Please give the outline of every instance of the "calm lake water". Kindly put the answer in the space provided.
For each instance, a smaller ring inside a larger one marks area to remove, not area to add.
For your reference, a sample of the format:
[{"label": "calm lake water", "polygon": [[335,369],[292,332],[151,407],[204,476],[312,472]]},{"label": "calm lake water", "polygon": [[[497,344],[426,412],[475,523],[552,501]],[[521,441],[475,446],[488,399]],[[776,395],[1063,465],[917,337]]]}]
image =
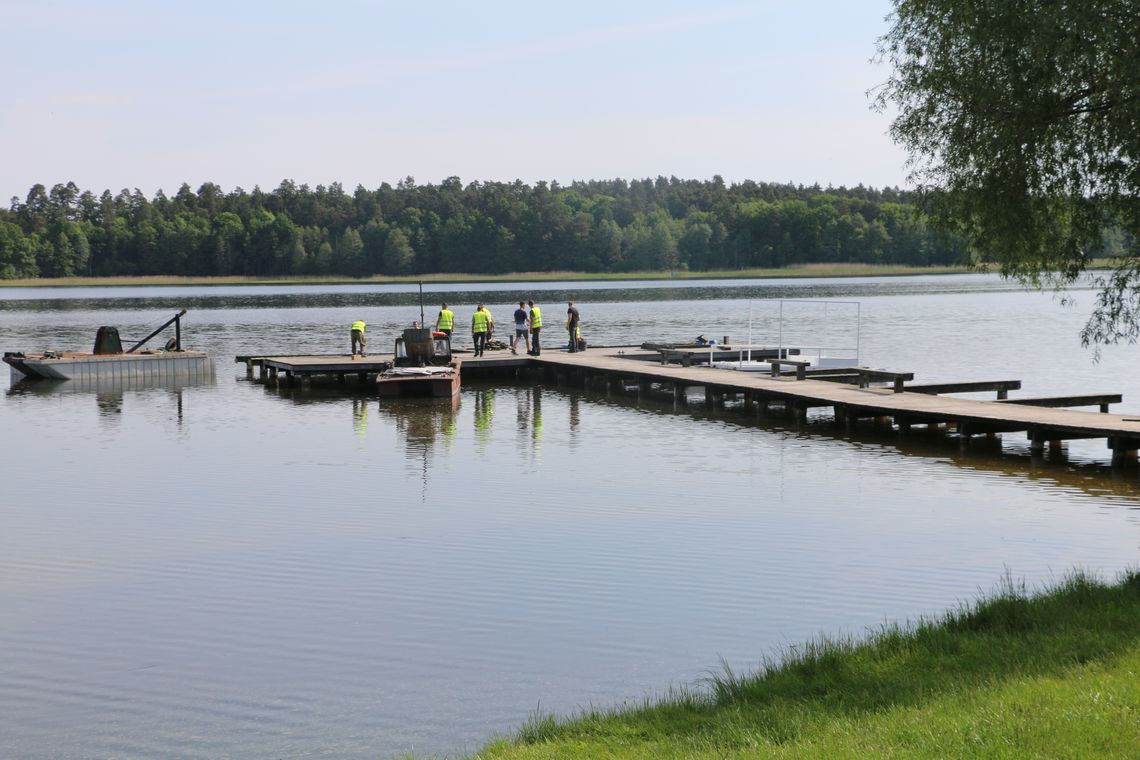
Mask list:
[{"label": "calm lake water", "polygon": [[[276,758],[462,754],[515,729],[538,710],[569,714],[583,707],[638,703],[673,686],[698,684],[724,661],[738,672],[816,634],[862,634],[886,621],[940,613],[992,590],[1006,573],[1037,587],[1079,567],[1108,577],[1139,563],[1140,491],[1138,470],[1110,471],[1104,441],[1072,442],[1061,456],[1031,457],[1022,435],[960,451],[952,441],[918,434],[904,443],[866,430],[845,438],[822,418],[801,426],[699,407],[684,409],[547,385],[465,384],[457,408],[434,402],[384,403],[354,388],[272,389],[247,381],[232,356],[253,353],[347,353],[349,323],[364,318],[377,351],[420,314],[414,286],[0,289],[0,350],[89,349],[98,325],[117,325],[124,337],[141,337],[184,306],[186,344],[217,353],[217,383],[101,393],[0,380],[4,486],[0,509],[0,758]],[[591,284],[564,283],[433,286],[425,292],[429,319],[446,299],[464,322],[480,300],[505,324],[518,297],[533,296],[556,325],[569,297],[579,302],[590,342],[608,345],[729,335],[761,342],[779,337],[778,299],[831,299],[846,305],[785,304],[784,342],[859,346],[864,364],[915,372],[917,381],[1022,379],[1022,395],[1121,392],[1124,411],[1140,412],[1140,348],[1106,348],[1097,363],[1077,340],[1093,294],[1079,291],[1074,308],[984,275],[890,279]]]}]

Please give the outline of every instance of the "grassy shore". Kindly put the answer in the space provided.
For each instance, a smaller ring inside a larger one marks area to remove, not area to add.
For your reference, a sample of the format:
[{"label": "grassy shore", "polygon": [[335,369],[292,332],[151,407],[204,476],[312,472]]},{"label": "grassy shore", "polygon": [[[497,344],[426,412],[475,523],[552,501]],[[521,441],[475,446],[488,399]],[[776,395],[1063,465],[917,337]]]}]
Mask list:
[{"label": "grassy shore", "polygon": [[965,267],[919,267],[852,264],[835,265],[813,264],[802,266],[774,269],[723,270],[700,272],[680,271],[609,273],[557,272],[521,272],[497,275],[477,274],[431,274],[395,277],[377,275],[369,278],[316,277],[278,278],[228,277],[186,277],[164,276],[44,278],[12,280],[0,280],[0,287],[81,287],[104,286],[184,286],[341,284],[441,283],[593,281],[795,278],[812,277],[828,278],[944,274],[959,274],[971,271]]},{"label": "grassy shore", "polygon": [[1044,594],[1031,595],[1008,581],[995,595],[936,620],[905,627],[886,627],[863,642],[819,641],[791,650],[787,657],[766,665],[758,675],[738,676],[728,672],[710,679],[707,689],[679,691],[638,709],[587,712],[568,721],[538,715],[514,737],[495,742],[473,757],[492,758],[881,758],[979,757],[1135,758],[1140,750],[1140,572],[1131,572],[1114,585],[1076,574]]}]

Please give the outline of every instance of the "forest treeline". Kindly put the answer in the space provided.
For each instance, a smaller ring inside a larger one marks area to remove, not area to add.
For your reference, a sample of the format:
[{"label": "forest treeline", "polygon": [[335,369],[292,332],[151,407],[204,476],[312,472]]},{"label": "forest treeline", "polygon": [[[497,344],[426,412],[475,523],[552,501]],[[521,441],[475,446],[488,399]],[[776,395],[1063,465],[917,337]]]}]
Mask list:
[{"label": "forest treeline", "polygon": [[437,184],[417,185],[413,179],[347,193],[338,182],[313,188],[285,180],[273,191],[235,189],[229,192],[210,182],[193,191],[186,183],[171,197],[160,191],[148,199],[138,190],[96,194],[72,183],[32,187],[25,200],[13,198],[9,209],[0,209],[0,278],[155,275],[282,277],[562,271],[605,272],[773,268],[810,263],[949,265],[965,260],[961,243],[928,229],[909,194],[896,189],[841,188],[748,182],[726,185],[719,176],[709,181],[666,179],[584,181],[571,184],[474,182],[464,186],[456,176]]}]

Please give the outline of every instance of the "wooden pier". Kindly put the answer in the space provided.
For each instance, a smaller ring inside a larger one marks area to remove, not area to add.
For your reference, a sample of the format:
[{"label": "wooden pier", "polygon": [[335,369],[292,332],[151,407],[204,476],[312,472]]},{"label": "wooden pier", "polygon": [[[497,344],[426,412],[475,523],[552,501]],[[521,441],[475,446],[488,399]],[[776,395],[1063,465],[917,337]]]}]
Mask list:
[{"label": "wooden pier", "polygon": [[[903,435],[914,426],[949,426],[955,429],[965,444],[971,436],[1015,432],[1025,433],[1034,452],[1070,439],[1105,438],[1114,466],[1135,460],[1140,444],[1140,415],[1109,414],[1108,405],[1122,401],[1119,394],[1103,393],[1074,396],[1010,398],[1007,392],[1020,389],[1020,381],[1008,380],[908,385],[914,374],[865,368],[807,371],[794,360],[785,361],[787,371],[777,374],[662,363],[660,353],[629,346],[598,348],[572,354],[554,349],[536,357],[499,352],[478,358],[464,357],[462,377],[546,378],[576,385],[649,394],[670,394],[677,400],[686,399],[690,388],[703,388],[707,404],[717,404],[729,397],[742,399],[744,408],[763,414],[774,407],[802,419],[810,409],[831,409],[835,421],[849,429],[862,419],[891,424]],[[352,357],[348,356],[292,356],[236,357],[246,365],[249,378],[259,366],[262,381],[303,383],[322,375],[344,383],[349,376],[368,383],[392,361],[390,356]],[[991,400],[942,396],[939,394],[995,391],[999,398]],[[1099,411],[1075,410],[1082,406],[1097,406]]]}]

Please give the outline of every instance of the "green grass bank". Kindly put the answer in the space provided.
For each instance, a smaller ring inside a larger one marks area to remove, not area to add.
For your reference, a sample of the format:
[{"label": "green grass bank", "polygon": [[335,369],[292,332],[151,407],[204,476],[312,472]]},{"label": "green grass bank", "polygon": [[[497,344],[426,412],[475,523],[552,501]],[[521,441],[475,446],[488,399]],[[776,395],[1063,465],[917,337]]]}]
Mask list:
[{"label": "green grass bank", "polygon": [[40,278],[33,279],[0,280],[0,287],[82,287],[105,286],[159,286],[284,285],[398,283],[441,283],[595,281],[728,279],[761,279],[813,277],[826,278],[945,274],[959,274],[973,271],[966,267],[929,267],[883,266],[860,264],[812,264],[776,269],[748,269],[742,270],[634,272],[617,273],[553,272],[521,272],[495,275],[454,273],[399,276],[376,276],[365,278],[327,277],[269,278],[241,277],[195,277],[161,276]]},{"label": "green grass bank", "polygon": [[479,758],[894,758],[1135,758],[1140,756],[1140,571],[1132,571],[1111,584],[1077,573],[1044,593],[1030,594],[1009,580],[993,595],[934,620],[924,620],[908,626],[886,626],[861,641],[821,640],[790,649],[786,656],[763,665],[758,673],[741,676],[726,672],[711,677],[704,687],[675,691],[635,709],[592,710],[567,720],[538,714],[513,737],[494,742],[472,757]]}]

